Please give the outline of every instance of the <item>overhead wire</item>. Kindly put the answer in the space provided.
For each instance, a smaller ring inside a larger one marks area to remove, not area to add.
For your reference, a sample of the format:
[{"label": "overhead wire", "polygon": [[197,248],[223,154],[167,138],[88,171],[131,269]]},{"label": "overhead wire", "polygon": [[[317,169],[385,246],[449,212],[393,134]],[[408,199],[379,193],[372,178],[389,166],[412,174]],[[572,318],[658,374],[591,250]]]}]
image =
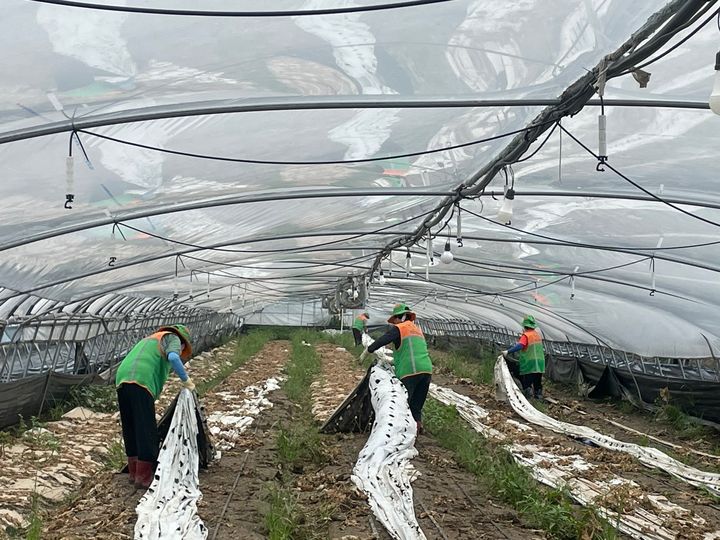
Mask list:
[{"label": "overhead wire", "polygon": [[[694,219],[720,228],[720,223],[692,213],[682,208],[677,205],[666,200],[647,189],[642,186],[625,175],[606,161],[602,164],[612,171],[618,176],[637,189],[661,203],[681,213]],[[596,159],[600,159],[598,155],[569,131],[566,127],[561,125],[560,129],[565,133],[582,148]]]},{"label": "overhead wire", "polygon": [[454,0],[408,0],[372,5],[300,10],[277,10],[271,11],[201,10],[154,8],[134,6],[103,4],[94,2],[75,0],[29,0],[33,2],[67,7],[141,14],[183,16],[259,18],[282,17],[295,17],[344,14],[391,10],[451,2]]},{"label": "overhead wire", "polygon": [[[484,138],[448,146],[421,151],[410,152],[377,157],[339,160],[308,160],[304,161],[290,160],[266,160],[220,156],[175,150],[139,143],[105,135],[83,129],[78,129],[73,133],[80,133],[113,142],[133,147],[169,154],[200,159],[239,163],[267,165],[299,166],[320,165],[335,165],[367,163],[422,156],[475,146],[522,133],[538,126],[533,126],[519,129]],[[547,123],[554,123],[554,120]]]},{"label": "overhead wire", "polygon": [[510,225],[498,222],[480,214],[474,212],[466,208],[462,208],[462,211],[485,221],[508,229],[516,232],[539,238],[555,241],[571,247],[578,247],[590,249],[620,250],[633,251],[668,251],[712,246],[720,244],[720,240],[708,242],[675,246],[646,247],[624,246],[615,246],[599,244],[595,244],[588,242],[580,242],[551,236],[529,231]]}]

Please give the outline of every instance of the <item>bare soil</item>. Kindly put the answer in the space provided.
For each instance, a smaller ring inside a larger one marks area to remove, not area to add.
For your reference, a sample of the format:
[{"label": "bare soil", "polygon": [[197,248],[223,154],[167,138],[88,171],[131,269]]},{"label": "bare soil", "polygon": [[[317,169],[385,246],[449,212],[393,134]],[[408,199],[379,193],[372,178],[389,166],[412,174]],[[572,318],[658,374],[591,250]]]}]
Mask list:
[{"label": "bare soil", "polygon": [[[132,538],[136,519],[135,508],[143,492],[129,485],[125,474],[104,473],[85,483],[70,502],[61,507],[50,516],[46,517],[43,538],[61,540],[96,538],[117,539]],[[222,398],[217,396],[218,392],[231,391],[240,391],[249,385],[264,381],[273,376],[277,376],[289,357],[289,341],[275,341],[269,343],[256,355],[205,396],[203,400],[208,414],[222,405]],[[252,439],[242,438],[232,451],[223,453],[222,459],[205,471],[200,471],[200,488],[211,503],[215,501],[217,491],[222,488],[230,467],[234,466],[236,456],[242,456],[247,446],[252,446]],[[199,509],[200,516],[205,519],[204,511],[214,509],[205,499]],[[189,374],[200,381],[199,373],[191,369]],[[208,517],[214,516],[210,510]],[[229,357],[220,361],[229,361]],[[207,525],[213,525],[212,520]]]},{"label": "bare soil", "polygon": [[[708,530],[720,530],[720,507],[717,498],[703,490],[692,486],[658,469],[651,469],[642,465],[638,460],[626,454],[586,445],[574,439],[533,426],[533,430],[540,434],[544,446],[552,447],[554,453],[578,454],[595,466],[592,474],[602,476],[615,474],[636,482],[644,492],[664,495],[672,502],[680,505],[706,520]],[[690,444],[669,433],[666,428],[645,415],[623,414],[612,404],[581,400],[569,394],[568,390],[549,384],[544,390],[545,397],[558,403],[544,403],[543,411],[550,416],[568,422],[592,427],[603,434],[610,435],[620,440],[642,444],[648,442],[608,423],[608,418],[637,430],[685,447],[690,449]],[[507,431],[506,420],[511,419],[524,422],[511,408],[509,404],[496,401],[493,387],[476,385],[465,379],[459,379],[448,372],[434,375],[434,382],[472,398],[491,414],[487,423],[502,431]],[[663,451],[675,455],[669,448],[659,444],[652,444]],[[512,438],[516,441],[522,440],[522,435],[515,431]],[[693,465],[703,470],[702,463]]]}]

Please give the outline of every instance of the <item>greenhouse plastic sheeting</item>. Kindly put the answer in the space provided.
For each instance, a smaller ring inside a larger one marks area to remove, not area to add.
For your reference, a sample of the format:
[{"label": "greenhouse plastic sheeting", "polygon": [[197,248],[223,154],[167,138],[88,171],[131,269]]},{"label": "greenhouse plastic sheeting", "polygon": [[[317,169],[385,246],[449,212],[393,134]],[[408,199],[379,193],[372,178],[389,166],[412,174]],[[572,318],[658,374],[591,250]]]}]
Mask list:
[{"label": "greenhouse plastic sheeting", "polygon": [[198,484],[198,452],[197,439],[198,427],[196,421],[194,398],[189,390],[183,389],[180,393],[170,429],[163,443],[158,459],[158,463],[153,482],[140,500],[136,509],[138,517],[135,527],[135,538],[139,540],[170,539],[204,540],[207,536],[207,529],[197,513],[197,505],[202,496]]},{"label": "greenhouse plastic sheeting", "polygon": [[[710,21],[718,2],[652,0],[524,1],[457,0],[399,9],[315,16],[252,17],[162,16],[5,0],[0,25],[0,44],[6,52],[0,72],[0,216],[0,319],[84,308],[111,294],[175,301],[167,310],[177,313],[184,307],[249,314],[278,302],[314,300],[331,293],[348,272],[367,275],[378,253],[392,241],[414,235],[443,199],[505,154],[514,137],[584,77],[595,77],[587,84],[602,86],[600,64],[648,24],[650,37],[617,53],[659,42],[643,69],[652,74],[647,88],[639,88],[630,68],[604,82],[609,164],[642,187],[637,188],[611,170],[597,171],[597,159],[570,137],[598,152],[597,103],[587,105],[537,142],[514,162],[515,207],[510,228],[496,221],[506,177],[496,174],[477,198],[461,200],[463,243],[451,265],[432,265],[425,284],[426,240],[410,245],[410,273],[404,274],[406,249],[396,249],[386,285],[372,287],[371,306],[386,313],[396,301],[407,301],[428,317],[461,316],[516,330],[524,313],[534,312],[548,337],[609,346],[650,356],[702,357],[719,350],[720,199],[714,189],[715,160],[720,148],[720,119],[705,108],[711,88],[718,35]],[[285,0],[272,9],[307,10],[369,5],[348,0]],[[251,0],[216,0],[208,10],[258,10]],[[453,217],[432,246],[436,261],[456,227]],[[680,9],[687,18],[675,36],[662,25]],[[178,0],[171,9],[198,8],[198,2]],[[290,313],[268,318],[274,324],[298,319]],[[686,215],[652,197],[675,200]],[[171,3],[150,0],[136,5],[165,8]]]}]

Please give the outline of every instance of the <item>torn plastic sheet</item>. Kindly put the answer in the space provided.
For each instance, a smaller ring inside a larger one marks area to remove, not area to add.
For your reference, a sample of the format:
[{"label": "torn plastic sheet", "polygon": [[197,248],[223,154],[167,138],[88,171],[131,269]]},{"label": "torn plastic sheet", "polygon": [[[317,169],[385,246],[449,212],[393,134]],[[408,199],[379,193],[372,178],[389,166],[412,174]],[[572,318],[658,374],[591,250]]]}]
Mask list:
[{"label": "torn plastic sheet", "polygon": [[495,377],[496,385],[501,385],[502,389],[514,411],[527,421],[534,424],[555,432],[587,440],[603,448],[626,453],[635,457],[645,466],[663,470],[685,482],[694,486],[708,489],[714,494],[720,496],[720,474],[701,471],[678,461],[658,449],[620,441],[600,433],[589,427],[576,425],[556,420],[534,408],[517,387],[503,357],[499,356],[495,366]]},{"label": "torn plastic sheet", "polygon": [[267,395],[271,392],[279,389],[282,378],[278,377],[271,377],[259,385],[249,385],[240,393],[235,393],[228,391],[214,393],[229,407],[224,410],[212,412],[207,418],[207,422],[210,428],[210,432],[217,442],[217,447],[221,450],[231,450],[240,436],[254,421],[261,412],[272,407],[273,403],[267,399]]},{"label": "torn plastic sheet", "polygon": [[184,389],[180,393],[170,429],[161,448],[154,479],[150,487],[140,500],[136,509],[138,517],[135,527],[135,540],[172,539],[201,540],[207,538],[207,529],[197,513],[197,505],[202,497],[198,484],[198,473],[199,459],[197,443],[197,425],[194,400],[191,391]]},{"label": "torn plastic sheet", "polygon": [[[482,419],[488,417],[488,412],[473,400],[449,389],[432,385],[430,391],[431,396],[448,405],[455,406],[462,417],[467,420],[475,431],[504,444],[517,463],[527,468],[536,480],[551,487],[565,489],[572,498],[582,505],[592,507],[600,515],[617,526],[622,533],[639,540],[670,540],[678,537],[678,528],[696,533],[698,538],[708,540],[720,538],[720,531],[707,531],[708,526],[705,520],[688,509],[672,503],[660,495],[645,492],[634,482],[609,473],[606,479],[589,479],[589,475],[598,476],[597,467],[576,453],[568,455],[565,448],[555,448],[529,426],[512,420],[507,420],[507,425],[523,434],[521,439],[536,438],[537,444],[510,443],[511,433],[501,433],[482,423]],[[606,506],[627,493],[632,493],[631,504],[620,515]]]},{"label": "torn plastic sheet", "polygon": [[416,423],[412,418],[407,400],[407,393],[402,383],[388,371],[378,366],[371,368],[369,383],[376,420],[368,440],[360,454],[351,478],[357,487],[367,494],[372,511],[395,540],[426,539],[415,517],[411,482],[416,473],[409,461],[418,454],[414,446],[416,435]]}]

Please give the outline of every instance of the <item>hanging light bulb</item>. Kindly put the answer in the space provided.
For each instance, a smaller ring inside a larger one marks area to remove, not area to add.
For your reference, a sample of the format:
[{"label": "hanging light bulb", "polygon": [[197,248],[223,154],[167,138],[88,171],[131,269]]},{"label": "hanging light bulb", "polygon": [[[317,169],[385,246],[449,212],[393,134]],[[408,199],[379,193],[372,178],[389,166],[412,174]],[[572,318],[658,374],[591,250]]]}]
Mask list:
[{"label": "hanging light bulb", "polygon": [[386,282],[386,277],[385,279],[383,271],[381,268],[378,281],[379,285],[383,286]]},{"label": "hanging light bulb", "polygon": [[503,224],[510,224],[513,216],[513,202],[515,197],[514,184],[514,172],[511,166],[507,166],[503,170],[505,177],[505,193],[502,205],[497,215],[497,221]]},{"label": "hanging light bulb", "polygon": [[406,277],[408,278],[410,277],[411,263],[411,254],[409,248],[408,249],[406,257]]},{"label": "hanging light bulb", "polygon": [[512,219],[513,213],[513,203],[515,196],[514,188],[510,187],[506,191],[501,208],[497,215],[497,221],[503,224],[510,224]]},{"label": "hanging light bulb", "polygon": [[448,238],[445,245],[445,249],[440,258],[441,262],[445,264],[449,264],[453,262],[454,258],[453,254],[452,254],[450,245],[450,241]]},{"label": "hanging light bulb", "polygon": [[720,50],[716,56],[714,85],[710,97],[709,102],[711,110],[716,114],[720,116]]}]

